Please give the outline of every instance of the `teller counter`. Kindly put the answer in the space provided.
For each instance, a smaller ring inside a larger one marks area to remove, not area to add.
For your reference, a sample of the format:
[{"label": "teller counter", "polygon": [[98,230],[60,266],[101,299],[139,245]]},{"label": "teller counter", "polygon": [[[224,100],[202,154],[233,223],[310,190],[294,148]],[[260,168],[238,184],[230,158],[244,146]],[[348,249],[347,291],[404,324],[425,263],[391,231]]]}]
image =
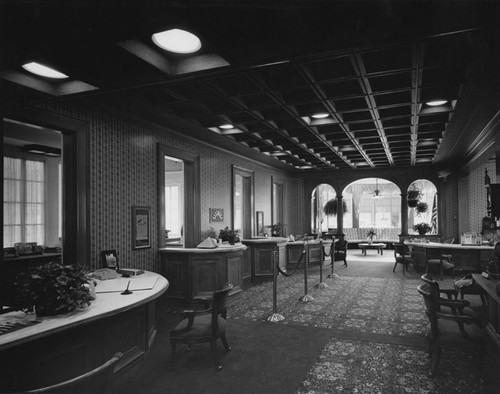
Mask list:
[{"label": "teller counter", "polygon": [[[115,369],[115,373],[125,372],[127,367],[131,366],[142,359],[151,347],[157,331],[155,323],[155,301],[167,290],[169,283],[164,277],[152,272],[146,272],[138,277],[113,279],[106,281],[98,281],[96,288],[97,296],[90,306],[84,309],[61,315],[46,317],[39,317],[18,312],[12,312],[0,315],[0,326],[15,325],[22,328],[6,332],[0,336],[0,365],[2,376],[0,380],[0,392],[20,392],[57,383],[85,373],[108,360],[118,351],[124,354]],[[122,295],[130,280],[131,294]]]},{"label": "teller counter", "polygon": [[432,242],[408,242],[407,240],[406,244],[412,247],[412,255],[416,261],[418,268],[422,267],[425,269],[428,259],[439,259],[442,254],[451,254],[455,265],[454,271],[473,272],[479,272],[485,269],[488,263],[493,256],[494,247],[486,245],[468,245],[452,244]]},{"label": "teller counter", "polygon": [[169,278],[170,286],[165,296],[171,298],[189,302],[201,298],[210,298],[214,291],[222,288],[225,282],[229,282],[234,286],[230,293],[232,295],[241,291],[243,279],[243,254],[248,248],[242,244],[229,245],[224,244],[214,248],[163,248],[159,249],[161,269],[161,274]]},{"label": "teller counter", "polygon": [[286,252],[287,238],[279,237],[255,237],[257,238],[243,239],[242,241],[248,248],[249,252],[250,268],[250,275],[252,280],[260,278],[273,278],[273,272],[274,252],[278,252],[280,269],[286,270]]}]

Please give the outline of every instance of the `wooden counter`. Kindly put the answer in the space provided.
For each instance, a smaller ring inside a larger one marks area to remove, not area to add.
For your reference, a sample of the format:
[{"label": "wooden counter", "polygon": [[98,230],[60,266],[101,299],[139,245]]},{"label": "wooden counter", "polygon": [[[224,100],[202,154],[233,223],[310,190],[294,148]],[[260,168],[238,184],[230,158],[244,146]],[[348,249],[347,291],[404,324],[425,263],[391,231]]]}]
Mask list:
[{"label": "wooden counter", "polygon": [[189,248],[159,248],[162,275],[169,278],[170,285],[166,295],[170,298],[189,301],[199,298],[211,297],[214,291],[222,288],[225,282],[230,282],[234,287],[230,294],[231,295],[240,291],[243,279],[242,270],[243,253],[247,248],[244,244],[224,245],[211,249]]},{"label": "wooden counter", "polygon": [[[0,381],[0,392],[18,392],[52,384],[84,373],[108,360],[118,350],[124,354],[115,370],[117,372],[141,359],[151,346],[156,334],[155,319],[155,300],[167,290],[169,283],[163,276],[150,272],[146,272],[136,278],[119,278],[105,282],[115,281],[116,292],[98,293],[96,299],[88,308],[62,315],[47,317],[26,316],[21,312],[12,312],[0,316],[0,322],[22,320],[34,320],[40,322],[0,336],[0,367],[3,375]],[[121,295],[122,288],[125,289],[130,279],[132,289],[154,286],[150,289],[135,290],[129,295]],[[101,290],[110,289],[110,283],[106,283]],[[99,283],[96,288],[99,292]]]},{"label": "wooden counter", "polygon": [[[327,253],[329,254],[329,250],[331,246],[332,242],[331,240],[324,240],[321,242],[318,240],[308,241],[309,249],[309,262],[311,265],[315,264],[319,265],[320,261],[322,257],[322,252],[321,248],[325,247]],[[304,241],[295,241],[293,242],[288,242],[286,247],[287,253],[286,259],[288,268],[295,267],[304,249]],[[323,258],[323,264],[324,262],[324,256]]]},{"label": "wooden counter", "polygon": [[483,245],[469,245],[451,244],[432,242],[404,242],[412,247],[412,255],[417,262],[417,266],[426,268],[427,259],[439,259],[441,254],[451,254],[455,263],[455,271],[472,272],[479,272],[486,268],[489,261],[493,256],[493,246]]},{"label": "wooden counter", "polygon": [[287,243],[287,238],[279,237],[263,237],[259,238],[242,239],[242,243],[247,246],[250,252],[250,265],[251,279],[262,278],[273,278],[273,254],[276,250],[279,254],[280,267],[284,270],[286,270],[286,259],[281,256],[285,256],[286,252],[285,248]]}]

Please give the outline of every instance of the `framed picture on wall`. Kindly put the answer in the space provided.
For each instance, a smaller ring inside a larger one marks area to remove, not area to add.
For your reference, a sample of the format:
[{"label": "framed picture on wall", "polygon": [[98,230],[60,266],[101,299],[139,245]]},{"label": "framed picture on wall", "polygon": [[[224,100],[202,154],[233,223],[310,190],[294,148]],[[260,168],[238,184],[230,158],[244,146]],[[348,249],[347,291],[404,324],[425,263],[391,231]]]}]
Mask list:
[{"label": "framed picture on wall", "polygon": [[151,248],[151,207],[132,206],[132,249],[134,250],[146,248]]}]

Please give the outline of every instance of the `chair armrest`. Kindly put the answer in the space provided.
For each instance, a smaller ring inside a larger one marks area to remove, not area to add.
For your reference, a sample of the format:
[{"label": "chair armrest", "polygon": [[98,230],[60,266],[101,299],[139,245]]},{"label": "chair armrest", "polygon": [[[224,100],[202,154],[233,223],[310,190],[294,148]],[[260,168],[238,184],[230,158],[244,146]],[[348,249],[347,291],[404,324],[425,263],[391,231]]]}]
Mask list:
[{"label": "chair armrest", "polygon": [[449,300],[451,300],[451,296],[454,296],[455,300],[456,299],[458,295],[458,291],[454,289],[440,289],[440,293],[445,294]]},{"label": "chair armrest", "polygon": [[470,306],[470,302],[468,300],[452,299],[447,299],[441,298],[436,302],[439,304],[444,306],[448,306],[458,308],[463,308],[467,306]]},{"label": "chair armrest", "polygon": [[183,310],[180,314],[181,318],[185,319],[188,318],[206,314],[212,312],[212,308],[206,308],[208,309],[198,310]]}]

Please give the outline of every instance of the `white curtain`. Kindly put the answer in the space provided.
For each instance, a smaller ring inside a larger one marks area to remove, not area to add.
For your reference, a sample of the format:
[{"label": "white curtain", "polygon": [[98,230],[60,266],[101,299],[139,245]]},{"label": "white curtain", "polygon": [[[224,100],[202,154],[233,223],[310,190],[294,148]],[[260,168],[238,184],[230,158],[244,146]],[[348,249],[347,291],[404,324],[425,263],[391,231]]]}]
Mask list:
[{"label": "white curtain", "polygon": [[18,158],[4,157],[4,247],[14,246],[16,242],[37,242],[38,245],[44,245],[44,186],[45,174],[44,163],[40,161],[26,160]]}]

